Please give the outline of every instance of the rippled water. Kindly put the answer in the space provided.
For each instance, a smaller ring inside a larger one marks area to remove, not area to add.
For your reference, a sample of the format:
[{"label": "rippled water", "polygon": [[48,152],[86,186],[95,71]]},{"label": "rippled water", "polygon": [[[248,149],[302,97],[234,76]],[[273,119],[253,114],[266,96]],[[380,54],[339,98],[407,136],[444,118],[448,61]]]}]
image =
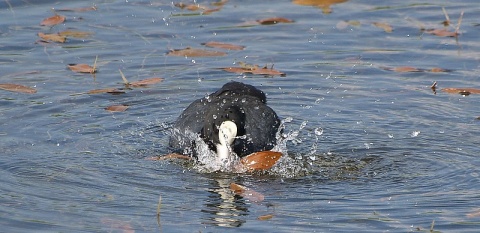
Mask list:
[{"label": "rippled water", "polygon": [[[169,1],[11,1],[0,1],[0,83],[14,83],[36,88],[36,94],[17,93],[0,90],[0,224],[4,232],[226,232],[387,232],[477,232],[480,224],[479,147],[478,95],[463,96],[444,92],[441,88],[479,88],[479,6],[475,0],[447,1],[342,1],[327,8],[296,4],[291,1],[228,1],[220,11],[205,15],[176,7]],[[189,103],[214,91],[230,80],[240,81],[257,86],[268,94],[269,104],[286,123],[288,159],[266,174],[205,173],[181,161],[149,161],[149,157],[168,153],[167,145],[170,125]],[[170,49],[204,48],[201,43],[217,41],[246,46],[243,51],[228,51],[225,57],[175,57],[165,55]],[[86,94],[90,89],[123,88],[120,68],[130,82],[157,76],[165,78],[164,82],[143,88],[126,89],[126,94]],[[286,77],[232,74],[217,68],[236,66],[241,62],[269,66],[286,73]],[[40,42],[37,32],[54,33],[67,29],[94,33],[88,38],[69,38],[65,44]],[[464,15],[457,38],[434,36],[421,29],[443,28],[443,6],[453,23],[448,29],[453,32],[462,10]],[[51,9],[75,9],[94,5],[97,11],[57,11],[68,18],[65,22],[52,28],[39,25],[41,20],[53,15]],[[96,75],[72,73],[66,64],[77,63],[93,64],[96,56],[99,71]],[[229,186],[232,181],[247,187],[264,197],[263,201],[234,195]],[[253,25],[257,19],[284,17],[295,22],[272,25]],[[407,66],[427,71],[438,66],[447,72],[395,72],[391,69]],[[126,112],[108,112],[103,108],[117,104],[130,105]],[[393,26],[393,32],[388,33],[372,24],[381,22]],[[436,95],[430,87],[435,80],[438,86]],[[264,215],[272,215],[270,220],[258,220]],[[210,3],[202,1],[201,5],[215,8]],[[159,198],[161,203],[157,220]]]}]

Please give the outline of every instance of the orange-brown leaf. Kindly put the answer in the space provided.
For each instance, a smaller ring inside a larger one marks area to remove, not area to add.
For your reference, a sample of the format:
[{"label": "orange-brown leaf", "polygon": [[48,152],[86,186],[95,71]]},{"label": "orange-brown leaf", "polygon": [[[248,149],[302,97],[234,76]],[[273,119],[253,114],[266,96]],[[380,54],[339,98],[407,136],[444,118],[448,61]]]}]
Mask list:
[{"label": "orange-brown leaf", "polygon": [[218,51],[217,51],[198,49],[188,47],[184,49],[174,50],[173,50],[167,53],[167,55],[172,56],[194,57],[209,57],[220,56],[224,56],[227,54],[226,53]]},{"label": "orange-brown leaf", "polygon": [[246,67],[232,67],[220,68],[223,70],[227,72],[236,73],[241,74],[248,73],[256,75],[264,75],[273,76],[277,75],[281,76],[285,76],[286,74],[282,72],[272,69],[265,67],[261,68],[257,66],[250,66]]},{"label": "orange-brown leaf", "polygon": [[163,81],[165,79],[158,77],[153,77],[155,78],[150,78],[138,81],[137,81],[127,84],[131,87],[143,87],[149,85],[155,84]]},{"label": "orange-brown leaf", "polygon": [[257,218],[259,220],[263,221],[268,220],[274,217],[273,216],[272,214],[268,214],[266,215],[262,215]]},{"label": "orange-brown leaf", "polygon": [[457,32],[451,32],[446,29],[442,28],[443,29],[430,29],[425,31],[426,33],[441,37],[456,37],[460,34]]},{"label": "orange-brown leaf", "polygon": [[71,30],[64,30],[66,31],[59,32],[58,35],[66,37],[82,38],[86,38],[92,35],[94,33],[92,32],[77,31]]},{"label": "orange-brown leaf", "polygon": [[42,26],[53,26],[64,22],[66,18],[65,16],[59,15],[55,15],[53,16],[45,19],[39,24]]},{"label": "orange-brown leaf", "polygon": [[443,88],[442,91],[452,94],[470,95],[471,94],[480,94],[480,89],[472,88]]},{"label": "orange-brown leaf", "polygon": [[85,64],[69,64],[68,67],[71,70],[78,73],[95,73],[97,71],[96,68],[93,67],[89,65]]},{"label": "orange-brown leaf", "polygon": [[39,31],[38,36],[41,38],[45,41],[49,41],[63,43],[66,41],[66,37],[56,33],[57,34],[47,34],[40,32]]},{"label": "orange-brown leaf", "polygon": [[265,197],[264,196],[264,195],[248,188],[244,186],[233,183],[230,184],[230,189],[236,194],[245,198],[253,202],[258,203],[263,201]]},{"label": "orange-brown leaf", "polygon": [[130,106],[122,105],[114,105],[110,106],[104,109],[111,112],[122,112],[126,111],[129,107]]},{"label": "orange-brown leaf", "polygon": [[451,70],[441,68],[437,67],[433,67],[435,68],[431,68],[430,71],[431,72],[435,73],[442,72],[451,72]]},{"label": "orange-brown leaf", "polygon": [[332,12],[331,8],[330,7],[331,5],[345,2],[348,0],[293,0],[293,3],[296,4],[301,5],[314,6],[322,9],[322,11],[324,14],[328,14]]},{"label": "orange-brown leaf", "polygon": [[17,84],[12,84],[7,83],[3,84],[0,84],[0,89],[1,89],[14,92],[25,93],[32,94],[37,92],[37,90],[33,88]]},{"label": "orange-brown leaf", "polygon": [[126,92],[119,90],[115,88],[107,88],[105,89],[97,89],[91,90],[86,93],[91,94],[98,94],[103,93],[118,94],[122,94]]},{"label": "orange-brown leaf", "polygon": [[234,50],[242,50],[246,47],[244,46],[237,45],[225,43],[219,42],[211,41],[209,42],[204,43],[201,45],[204,45],[208,47],[221,48],[221,49]]},{"label": "orange-brown leaf", "polygon": [[282,154],[283,153],[271,151],[263,151],[259,152],[253,153],[241,159],[241,163],[247,168],[250,170],[264,170],[269,169],[281,158]]},{"label": "orange-brown leaf", "polygon": [[286,18],[280,17],[270,17],[272,18],[268,18],[257,20],[258,23],[264,25],[268,25],[282,23],[292,23],[295,21]]},{"label": "orange-brown leaf", "polygon": [[393,29],[389,24],[380,22],[374,22],[373,25],[384,30],[385,32],[390,33],[394,30]]}]

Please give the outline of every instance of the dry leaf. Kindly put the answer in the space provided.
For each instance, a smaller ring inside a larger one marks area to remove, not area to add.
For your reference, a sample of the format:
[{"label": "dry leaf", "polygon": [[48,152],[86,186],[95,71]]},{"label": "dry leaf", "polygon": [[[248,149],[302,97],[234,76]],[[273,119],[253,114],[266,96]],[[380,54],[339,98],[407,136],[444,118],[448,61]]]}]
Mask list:
[{"label": "dry leaf", "polygon": [[441,37],[459,37],[457,36],[461,33],[455,32],[451,32],[446,29],[442,28],[443,29],[431,29],[425,30],[426,33]]},{"label": "dry leaf", "polygon": [[435,73],[440,72],[451,72],[451,70],[441,68],[437,67],[433,67],[435,68],[431,68],[430,71],[431,72]]},{"label": "dry leaf", "polygon": [[258,65],[254,65],[256,66],[240,67],[232,67],[220,68],[223,70],[227,72],[229,72],[241,74],[248,73],[256,75],[264,75],[273,76],[277,75],[282,76],[286,76],[286,74],[282,72],[275,70],[271,68],[264,67],[259,69]]},{"label": "dry leaf", "polygon": [[442,91],[452,94],[459,94],[467,96],[471,94],[480,94],[480,89],[472,88],[443,88]]},{"label": "dry leaf", "polygon": [[268,220],[274,217],[273,216],[272,214],[268,214],[266,215],[262,215],[257,218],[259,220],[266,221],[264,220]]},{"label": "dry leaf", "polygon": [[348,0],[293,0],[294,5],[295,4],[302,5],[313,6],[321,8],[323,13],[326,14],[328,14],[332,12],[332,11],[330,7],[331,5],[345,2]]},{"label": "dry leaf", "polygon": [[252,170],[264,170],[269,169],[281,158],[282,154],[283,153],[271,151],[263,151],[259,152],[253,153],[241,159],[241,162],[247,169]]},{"label": "dry leaf", "polygon": [[57,33],[61,36],[67,37],[82,38],[86,38],[92,35],[94,33],[92,32],[75,31],[73,30],[67,30]]},{"label": "dry leaf", "polygon": [[244,46],[242,46],[231,44],[219,42],[211,41],[210,42],[202,43],[202,45],[204,45],[208,47],[221,48],[221,49],[234,50],[242,50],[246,47]]},{"label": "dry leaf", "polygon": [[87,7],[73,8],[68,8],[58,9],[55,11],[64,11],[79,12],[96,11],[97,9],[96,5],[91,7]]},{"label": "dry leaf", "polygon": [[96,89],[88,91],[87,94],[98,94],[102,93],[119,94],[123,94],[126,92],[117,89],[115,88],[108,88],[106,89]]},{"label": "dry leaf", "polygon": [[7,84],[0,84],[0,89],[1,89],[9,91],[21,93],[25,93],[32,94],[37,92],[37,90],[33,88],[17,84],[11,84],[5,83]]},{"label": "dry leaf", "polygon": [[129,107],[130,106],[122,105],[114,105],[110,106],[104,109],[111,112],[122,112],[126,111]]},{"label": "dry leaf", "polygon": [[384,30],[385,32],[390,33],[394,30],[393,29],[389,24],[385,23],[378,22],[374,22],[373,25]]},{"label": "dry leaf", "polygon": [[264,196],[264,195],[248,188],[247,188],[244,186],[233,183],[230,184],[230,189],[236,194],[247,199],[252,202],[259,203],[263,201],[265,197]]},{"label": "dry leaf", "polygon": [[130,83],[128,83],[128,86],[133,87],[146,87],[144,86],[155,84],[163,81],[165,79],[158,77],[153,77],[155,78],[150,78],[134,82]]},{"label": "dry leaf", "polygon": [[68,67],[71,70],[78,73],[96,73],[97,71],[97,69],[89,65],[85,64],[69,64]]},{"label": "dry leaf", "polygon": [[45,41],[49,41],[63,43],[66,41],[66,37],[59,34],[47,34],[40,32],[39,31],[38,36],[41,38]]},{"label": "dry leaf", "polygon": [[59,15],[55,15],[53,16],[45,19],[39,24],[42,26],[53,26],[64,22],[66,18],[65,16]]},{"label": "dry leaf", "polygon": [[280,23],[292,23],[295,21],[286,18],[280,17],[271,17],[273,18],[268,18],[257,20],[258,23],[264,25],[268,25]]},{"label": "dry leaf", "polygon": [[198,49],[188,47],[184,49],[174,50],[173,50],[167,53],[167,55],[172,56],[194,57],[208,57],[219,56],[223,56],[227,55],[227,54],[223,52],[217,51],[208,50]]}]

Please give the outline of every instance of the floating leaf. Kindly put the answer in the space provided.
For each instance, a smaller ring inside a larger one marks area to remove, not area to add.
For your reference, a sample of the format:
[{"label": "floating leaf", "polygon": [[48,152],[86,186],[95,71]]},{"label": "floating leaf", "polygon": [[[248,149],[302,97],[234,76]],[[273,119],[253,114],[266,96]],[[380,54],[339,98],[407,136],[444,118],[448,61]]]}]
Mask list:
[{"label": "floating leaf", "polygon": [[237,45],[225,43],[220,42],[210,41],[211,42],[202,43],[202,45],[204,45],[208,47],[221,48],[221,49],[234,50],[242,50],[246,47],[244,46]]},{"label": "floating leaf", "polygon": [[150,78],[134,82],[130,83],[128,83],[128,86],[133,87],[143,87],[149,85],[155,84],[163,81],[165,79],[158,77],[153,77],[155,78]]},{"label": "floating leaf", "polygon": [[282,154],[283,153],[271,151],[262,151],[260,152],[253,153],[241,159],[241,163],[250,170],[264,170],[269,169],[281,158]]},{"label": "floating leaf", "polygon": [[313,6],[321,8],[323,13],[326,14],[328,14],[332,12],[332,11],[330,7],[331,5],[345,2],[348,0],[293,0],[294,5],[295,4],[302,5]]},{"label": "floating leaf", "polygon": [[14,92],[25,93],[32,94],[37,92],[37,90],[33,88],[17,84],[11,84],[5,83],[7,84],[0,84],[0,89],[1,89]]},{"label": "floating leaf", "polygon": [[230,184],[230,189],[236,194],[249,200],[256,203],[262,202],[264,199],[265,198],[263,194],[259,193],[244,186],[233,183]]},{"label": "floating leaf", "polygon": [[442,91],[452,94],[459,94],[467,96],[471,94],[480,94],[480,89],[472,88],[443,88]]},{"label": "floating leaf", "polygon": [[175,56],[194,57],[206,57],[223,56],[227,55],[227,54],[223,52],[217,51],[208,50],[198,49],[188,47],[184,49],[174,50],[173,50],[167,53],[167,55],[171,56]]},{"label": "floating leaf", "polygon": [[92,7],[88,7],[72,8],[68,8],[58,9],[55,11],[62,11],[79,12],[96,11],[97,9],[97,7],[95,6],[90,6]]},{"label": "floating leaf", "polygon": [[65,16],[59,15],[55,15],[53,16],[45,19],[39,24],[42,26],[53,26],[64,22],[66,18]]},{"label": "floating leaf", "polygon": [[425,30],[426,33],[441,37],[458,37],[459,33],[455,31],[453,32],[451,32],[444,28],[440,29],[429,29]]},{"label": "floating leaf", "polygon": [[445,72],[451,72],[451,70],[441,68],[435,67],[433,69],[432,67],[429,71],[434,73]]},{"label": "floating leaf", "polygon": [[104,109],[111,112],[122,112],[126,111],[129,107],[130,106],[122,105],[114,105],[110,106]]},{"label": "floating leaf", "polygon": [[292,23],[295,21],[286,18],[280,17],[271,17],[273,18],[268,18],[257,20],[258,23],[264,25],[268,25],[280,23]]},{"label": "floating leaf", "polygon": [[392,67],[394,68],[388,67],[381,67],[382,69],[390,71],[399,72],[423,72],[423,70],[422,70],[414,67],[404,66],[402,67]]},{"label": "floating leaf", "polygon": [[186,9],[192,11],[203,10],[207,8],[202,6],[201,6],[197,4],[186,4],[181,2],[179,3],[175,3],[174,6],[175,6],[182,9]]},{"label": "floating leaf", "polygon": [[102,93],[119,94],[124,94],[125,92],[121,90],[119,90],[115,88],[108,88],[106,89],[97,89],[91,90],[86,93],[91,94],[98,94]]},{"label": "floating leaf", "polygon": [[176,153],[167,154],[167,155],[151,157],[147,158],[147,160],[165,160],[176,159],[189,160],[193,160],[193,158],[189,156],[184,155]]},{"label": "floating leaf", "polygon": [[257,218],[259,220],[263,221],[268,220],[274,217],[273,216],[272,214],[268,214],[266,215],[262,215]]},{"label": "floating leaf", "polygon": [[47,34],[40,32],[39,31],[38,36],[41,38],[45,41],[51,41],[55,42],[64,43],[66,41],[66,37],[59,34]]},{"label": "floating leaf", "polygon": [[57,33],[61,36],[67,37],[82,38],[86,38],[92,35],[94,33],[90,32],[78,31],[70,30],[67,30]]},{"label": "floating leaf", "polygon": [[89,65],[85,64],[69,64],[68,67],[71,70],[78,73],[96,73],[97,71],[97,69]]},{"label": "floating leaf", "polygon": [[286,76],[286,74],[282,72],[275,70],[272,68],[265,67],[261,68],[257,65],[247,65],[239,64],[242,66],[238,67],[232,67],[220,68],[223,70],[227,72],[229,72],[241,74],[248,73],[256,75],[264,75],[273,76],[277,75],[282,76]]},{"label": "floating leaf", "polygon": [[384,30],[385,32],[390,33],[394,30],[393,29],[389,24],[385,23],[378,22],[374,22],[373,25]]}]

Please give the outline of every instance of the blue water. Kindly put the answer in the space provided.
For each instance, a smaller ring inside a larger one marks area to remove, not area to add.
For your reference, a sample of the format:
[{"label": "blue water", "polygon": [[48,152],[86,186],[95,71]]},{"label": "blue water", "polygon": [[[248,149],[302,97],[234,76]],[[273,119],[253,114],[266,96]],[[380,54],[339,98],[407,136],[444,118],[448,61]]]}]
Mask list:
[{"label": "blue water", "polygon": [[[480,225],[479,147],[479,95],[447,94],[441,88],[480,88],[478,31],[480,7],[472,0],[427,2],[414,0],[392,2],[360,0],[331,5],[331,14],[324,14],[320,8],[295,4],[290,1],[228,1],[220,11],[207,15],[174,7],[170,1],[11,1],[0,1],[0,83],[14,83],[36,88],[35,95],[0,90],[0,222],[4,232],[361,232],[477,232]],[[240,81],[257,86],[267,93],[269,104],[285,122],[285,133],[290,137],[285,148],[288,160],[265,174],[206,173],[184,161],[152,161],[147,158],[168,153],[168,136],[171,124],[189,103],[214,91],[230,80]],[[246,46],[241,52],[207,48],[228,53],[225,57],[173,57],[165,54],[172,49],[205,48],[200,43],[216,41]],[[125,95],[87,94],[89,90],[105,88],[124,88],[119,68],[131,82],[157,76],[165,78],[163,82],[143,88],[125,89]],[[286,77],[236,74],[224,72],[216,68],[236,66],[241,62],[262,66],[267,65],[286,73]],[[94,33],[88,38],[69,38],[65,44],[39,42],[37,32],[56,33],[67,29]],[[444,19],[443,6],[449,15],[454,31],[460,12],[464,13],[458,38],[430,35],[420,29],[442,28]],[[85,12],[57,11],[68,18],[65,22],[52,28],[39,25],[42,20],[53,15],[51,8],[59,9],[89,7],[95,4],[98,10]],[[261,202],[236,195],[229,188],[231,181],[240,184],[264,196]],[[96,75],[75,73],[67,69],[67,64],[78,63],[93,64],[98,55]],[[257,20],[270,17],[285,17],[295,22],[275,25],[251,25]],[[394,72],[385,69],[407,66],[428,70],[437,66],[450,72]],[[107,112],[104,108],[118,104],[130,105],[125,112]],[[371,24],[375,22],[387,23],[394,28],[391,34]],[[263,215],[272,215],[271,220],[257,220]],[[436,95],[430,87],[436,81],[438,86]],[[212,9],[210,2],[197,2]],[[160,218],[156,219],[160,197]]]}]

